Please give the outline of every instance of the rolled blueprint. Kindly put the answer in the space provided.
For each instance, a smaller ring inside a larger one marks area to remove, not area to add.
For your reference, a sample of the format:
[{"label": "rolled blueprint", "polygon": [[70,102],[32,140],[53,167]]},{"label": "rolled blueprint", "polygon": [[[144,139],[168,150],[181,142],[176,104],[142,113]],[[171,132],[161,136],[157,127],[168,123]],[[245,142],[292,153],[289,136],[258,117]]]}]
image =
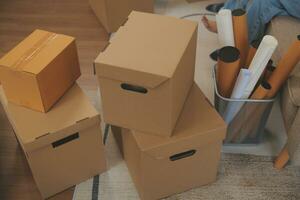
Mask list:
[{"label": "rolled blueprint", "polygon": [[[233,99],[241,99],[243,92],[249,83],[251,77],[251,73],[250,70],[246,69],[241,69],[240,71],[237,79],[232,93],[230,98]],[[239,111],[240,110],[244,103],[245,102],[239,101],[233,101],[228,103],[225,111],[223,117],[226,123],[229,124]]]},{"label": "rolled blueprint", "polygon": [[238,49],[234,47],[230,46],[227,46],[220,49],[218,55],[217,77],[217,84],[219,93],[224,97],[229,98],[231,95],[232,90],[239,72],[239,68],[240,54]]},{"label": "rolled blueprint", "polygon": [[243,98],[249,98],[249,97],[258,81],[266,67],[268,62],[270,59],[278,44],[278,42],[273,36],[267,35],[263,37],[263,39],[259,46],[253,59],[249,67],[249,69],[251,72],[251,79],[243,94]]},{"label": "rolled blueprint", "polygon": [[221,9],[216,16],[216,21],[217,25],[219,42],[222,47],[225,46],[235,46],[234,39],[233,27],[232,20],[232,15],[231,10],[227,9]]},{"label": "rolled blueprint", "polygon": [[253,58],[254,57],[257,50],[259,46],[260,42],[259,40],[254,40],[256,41],[251,42],[250,48],[248,50],[247,57],[245,63],[245,68],[249,68],[250,65]]},{"label": "rolled blueprint", "polygon": [[297,40],[291,44],[291,45],[279,62],[275,70],[270,77],[268,81],[272,87],[270,91],[267,96],[270,98],[274,97],[278,91],[287,79],[288,79],[289,75],[292,71],[300,59],[300,35],[298,35]]},{"label": "rolled blueprint", "polygon": [[248,52],[249,47],[248,40],[248,30],[247,15],[244,9],[236,9],[232,11],[233,30],[234,34],[235,47],[239,49],[240,53],[241,60],[240,63],[240,68],[245,67],[245,64]]}]

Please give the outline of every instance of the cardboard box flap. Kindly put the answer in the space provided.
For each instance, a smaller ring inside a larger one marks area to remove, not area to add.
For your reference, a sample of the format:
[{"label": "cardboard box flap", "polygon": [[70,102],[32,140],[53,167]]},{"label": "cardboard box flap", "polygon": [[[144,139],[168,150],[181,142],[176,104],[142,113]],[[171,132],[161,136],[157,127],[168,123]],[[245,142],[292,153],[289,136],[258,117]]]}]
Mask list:
[{"label": "cardboard box flap", "polygon": [[0,97],[2,104],[5,109],[8,116],[16,132],[16,133],[24,145],[34,142],[38,139],[48,134],[55,133],[65,129],[72,126],[77,123],[88,118],[92,118],[97,117],[99,118],[99,114],[91,104],[88,99],[79,86],[76,84],[67,91],[67,92],[54,106],[48,113],[44,113],[38,112],[7,102],[5,95],[3,91],[2,87],[0,87]]},{"label": "cardboard box flap", "polygon": [[45,31],[41,30],[36,30],[29,35],[26,39],[21,42],[7,54],[0,59],[0,66],[5,67],[13,68],[15,70],[22,71],[34,74],[38,74],[47,65],[65,48],[71,43],[75,41],[75,38],[68,36],[63,35]]},{"label": "cardboard box flap", "polygon": [[76,123],[71,126],[65,128],[57,131],[58,132],[52,133],[47,133],[35,139],[34,141],[26,143],[24,147],[27,151],[28,152],[36,150],[46,146],[50,145],[54,148],[56,148],[74,140],[78,139],[82,136],[79,133],[83,130],[96,125],[97,124],[98,124],[100,128],[100,115],[97,115],[97,116],[86,118],[76,122]]},{"label": "cardboard box flap", "polygon": [[185,152],[201,146],[206,145],[217,140],[223,140],[225,137],[227,126],[223,120],[207,100],[201,91],[195,83],[194,84],[191,90],[175,129],[172,138],[164,138],[143,133],[136,131],[132,131],[135,138],[140,149],[146,153],[153,156],[157,158],[165,158],[166,156],[170,156],[175,155],[179,153]]},{"label": "cardboard box flap", "polygon": [[[156,86],[167,79],[172,77],[193,35],[197,28],[197,23],[187,20],[178,19],[174,17],[164,16],[133,11],[129,16],[127,21],[123,27],[121,27],[105,50],[96,58],[95,65],[98,76],[120,80],[127,80],[138,84],[138,81],[149,79],[151,80],[145,80],[147,86],[152,87]],[[145,73],[145,77],[140,77],[141,80],[135,80],[135,76],[141,76]],[[159,81],[151,79],[157,76]],[[129,71],[122,77],[121,77],[125,71]]]}]

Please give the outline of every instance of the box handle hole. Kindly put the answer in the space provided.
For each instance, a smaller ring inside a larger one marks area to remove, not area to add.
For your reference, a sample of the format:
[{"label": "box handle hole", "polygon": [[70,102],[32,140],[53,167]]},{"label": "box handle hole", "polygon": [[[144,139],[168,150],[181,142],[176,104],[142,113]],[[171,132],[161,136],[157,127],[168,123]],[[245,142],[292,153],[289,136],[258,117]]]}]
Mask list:
[{"label": "box handle hole", "polygon": [[79,138],[79,134],[77,131],[77,133],[70,135],[62,139],[56,141],[52,143],[52,147],[55,148],[65,144],[69,142]]},{"label": "box handle hole", "polygon": [[148,92],[146,88],[139,86],[129,84],[125,83],[122,83],[121,86],[122,89],[135,92],[140,93],[146,94]]},{"label": "box handle hole", "polygon": [[180,153],[170,156],[170,160],[173,161],[179,160],[187,157],[193,156],[196,152],[196,150],[191,150],[184,152]]}]

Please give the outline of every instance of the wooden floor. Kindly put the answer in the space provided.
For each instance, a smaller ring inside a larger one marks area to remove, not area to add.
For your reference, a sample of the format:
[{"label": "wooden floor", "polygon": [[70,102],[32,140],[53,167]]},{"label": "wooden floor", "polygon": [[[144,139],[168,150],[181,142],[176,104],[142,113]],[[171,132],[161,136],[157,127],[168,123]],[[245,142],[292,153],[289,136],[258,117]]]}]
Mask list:
[{"label": "wooden floor", "polygon": [[[105,31],[92,12],[88,4],[88,0],[0,0],[0,57],[11,49],[26,36],[36,29],[42,29],[73,36],[77,38],[77,44],[81,67],[82,75],[78,82],[83,87],[88,90],[95,90],[97,86],[95,78],[93,75],[92,64],[94,59],[106,44],[108,39],[108,35]],[[18,145],[11,128],[1,108],[0,111],[0,200],[33,200],[42,199],[35,185],[29,168],[21,150]],[[51,198],[51,200],[68,199],[72,199],[73,192],[73,188]]]}]

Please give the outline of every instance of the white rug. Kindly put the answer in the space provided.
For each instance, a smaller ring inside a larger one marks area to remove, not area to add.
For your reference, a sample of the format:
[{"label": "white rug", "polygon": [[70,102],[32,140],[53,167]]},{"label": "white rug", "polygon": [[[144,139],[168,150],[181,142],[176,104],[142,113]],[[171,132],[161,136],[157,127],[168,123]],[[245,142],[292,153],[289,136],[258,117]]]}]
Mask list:
[{"label": "white rug", "polygon": [[[292,168],[292,173],[283,172],[283,176],[278,176],[277,172],[272,169],[271,157],[256,157],[236,155],[223,155],[219,173],[219,181],[210,186],[200,188],[181,194],[170,197],[169,200],[182,199],[190,200],[195,199],[220,199],[224,200],[231,199],[235,200],[246,199],[270,199],[274,200],[295,199],[300,199],[299,195],[300,187],[299,171]],[[129,175],[126,165],[121,157],[114,139],[110,136],[106,145],[107,158],[109,171],[78,185],[77,185],[74,193],[73,200],[84,200],[88,199],[97,200],[134,200],[139,199],[138,195]],[[197,55],[195,77],[196,82],[208,98],[213,102],[214,97],[211,68],[215,63],[209,59],[209,54],[219,47],[217,40],[217,35],[209,32],[199,23],[198,38]],[[270,131],[269,140],[262,144],[254,146],[227,146],[223,148],[223,152],[248,154],[269,156],[277,154],[284,143],[285,135],[278,104],[275,105],[268,123],[268,130]],[[220,0],[202,1],[190,4],[183,0],[157,0],[156,5],[155,12],[160,14],[180,17],[194,13],[206,13],[205,6],[211,3],[222,1]],[[101,112],[100,99],[98,91],[87,91],[87,94],[96,106]],[[199,22],[201,15],[188,18]],[[280,182],[276,176],[280,177],[284,180],[282,190],[281,188],[282,182]],[[272,182],[272,187],[261,186],[263,184],[268,184]],[[266,181],[264,177],[267,177],[274,180]],[[297,177],[292,177],[295,173]]]}]

